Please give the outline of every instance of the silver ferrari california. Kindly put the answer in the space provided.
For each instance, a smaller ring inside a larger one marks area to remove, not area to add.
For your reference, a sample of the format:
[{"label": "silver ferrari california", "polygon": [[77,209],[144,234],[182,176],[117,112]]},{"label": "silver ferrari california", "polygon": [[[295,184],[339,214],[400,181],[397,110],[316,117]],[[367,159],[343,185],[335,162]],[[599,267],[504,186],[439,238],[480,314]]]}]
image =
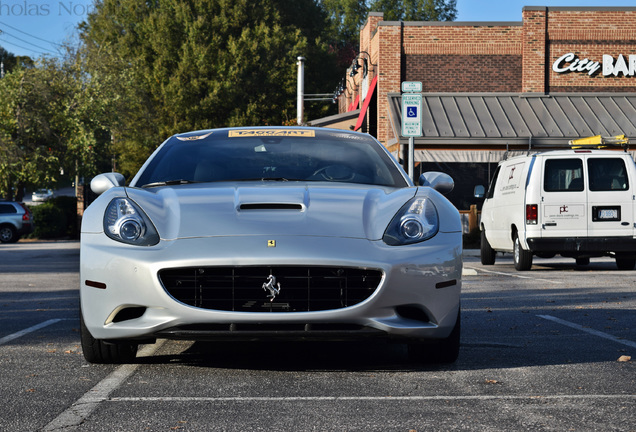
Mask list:
[{"label": "silver ferrari california", "polygon": [[100,196],[85,210],[81,231],[81,342],[86,361],[97,363],[123,363],[133,361],[139,344],[153,343],[157,338],[212,341],[229,340],[337,340],[383,338],[407,343],[410,355],[417,361],[455,362],[460,344],[460,298],[462,263],[462,229],[458,211],[442,194],[453,189],[453,179],[442,173],[424,173],[417,188],[381,144],[369,135],[323,128],[253,127],[208,130],[172,135],[153,153],[127,187],[120,173],[100,174],[91,181],[91,189]]}]

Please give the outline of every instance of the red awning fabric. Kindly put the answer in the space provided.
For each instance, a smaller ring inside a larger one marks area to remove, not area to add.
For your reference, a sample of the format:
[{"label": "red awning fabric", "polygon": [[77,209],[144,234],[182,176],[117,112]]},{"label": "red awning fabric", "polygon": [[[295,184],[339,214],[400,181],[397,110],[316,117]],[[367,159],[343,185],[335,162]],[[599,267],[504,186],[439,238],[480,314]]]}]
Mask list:
[{"label": "red awning fabric", "polygon": [[370,83],[369,89],[361,107],[361,111],[354,129],[355,131],[359,130],[362,126],[365,117],[377,83],[377,74]]},{"label": "red awning fabric", "polygon": [[350,104],[347,110],[347,112],[353,111],[356,110],[359,102],[359,95],[357,95],[355,100]]}]

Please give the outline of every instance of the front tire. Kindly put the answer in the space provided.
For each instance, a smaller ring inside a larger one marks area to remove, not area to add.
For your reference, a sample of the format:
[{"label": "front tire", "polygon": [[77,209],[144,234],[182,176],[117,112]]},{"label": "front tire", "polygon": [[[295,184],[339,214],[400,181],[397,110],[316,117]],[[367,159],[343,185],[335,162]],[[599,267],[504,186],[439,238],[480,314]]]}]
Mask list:
[{"label": "front tire", "polygon": [[485,230],[482,230],[480,240],[481,245],[480,248],[480,256],[482,265],[494,265],[496,258],[496,252],[490,245],[487,239],[485,234]]},{"label": "front tire", "polygon": [[85,325],[82,312],[80,310],[80,328],[81,344],[84,357],[89,363],[106,364],[120,364],[131,363],[135,359],[138,347],[138,344],[129,343],[111,344],[99,339],[95,339],[90,333]]},{"label": "front tire", "polygon": [[457,320],[450,335],[445,339],[421,342],[416,342],[408,344],[408,353],[410,360],[418,363],[431,364],[447,364],[454,363],[458,358],[460,347],[461,323],[461,308],[458,312]]},{"label": "front tire", "polygon": [[532,252],[525,250],[520,243],[518,235],[515,235],[514,242],[513,258],[514,260],[515,269],[519,271],[524,271],[528,270],[532,267],[532,263],[533,257]]}]

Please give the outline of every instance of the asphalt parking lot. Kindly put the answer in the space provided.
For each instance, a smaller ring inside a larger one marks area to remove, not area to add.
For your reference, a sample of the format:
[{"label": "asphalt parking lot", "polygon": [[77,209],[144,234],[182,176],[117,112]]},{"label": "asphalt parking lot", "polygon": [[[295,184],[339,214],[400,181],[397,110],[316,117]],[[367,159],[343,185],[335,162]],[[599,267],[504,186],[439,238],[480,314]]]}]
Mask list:
[{"label": "asphalt parking lot", "polygon": [[270,431],[440,431],[457,430],[636,431],[636,271],[618,271],[612,259],[598,259],[582,270],[566,259],[536,260],[531,272],[515,272],[511,256],[498,257],[496,266],[482,267],[475,253],[465,254],[462,302],[462,346],[458,362],[449,366],[421,366],[408,361],[404,346],[384,343],[302,343],[218,344],[164,341],[144,346],[136,364],[120,366],[86,364],[80,352],[78,326],[78,242],[21,242],[0,247],[0,396],[3,402],[0,430],[161,431],[177,430]]}]

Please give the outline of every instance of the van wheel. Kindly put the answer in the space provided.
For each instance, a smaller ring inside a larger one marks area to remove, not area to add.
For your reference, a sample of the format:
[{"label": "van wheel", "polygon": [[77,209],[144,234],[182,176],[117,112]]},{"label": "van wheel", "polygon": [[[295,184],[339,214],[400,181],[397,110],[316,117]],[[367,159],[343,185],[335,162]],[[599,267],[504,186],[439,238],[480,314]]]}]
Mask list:
[{"label": "van wheel", "polygon": [[496,252],[490,245],[487,239],[485,234],[485,230],[482,230],[481,233],[480,244],[481,242],[480,251],[481,265],[494,265],[496,258]]},{"label": "van wheel", "polygon": [[514,250],[513,257],[514,261],[515,269],[519,271],[524,271],[529,270],[532,266],[532,261],[533,257],[532,252],[525,250],[521,245],[519,239],[517,235],[515,235],[514,242]]},{"label": "van wheel", "polygon": [[111,344],[99,339],[95,339],[86,328],[81,310],[80,311],[80,336],[83,353],[85,360],[91,363],[106,364],[121,364],[130,363],[135,359],[138,347],[138,344],[129,343]]},{"label": "van wheel", "polygon": [[584,257],[582,258],[576,258],[576,265],[579,266],[585,266],[589,265],[590,261],[590,258],[588,257]]},{"label": "van wheel", "polygon": [[635,265],[636,265],[636,258],[630,257],[625,257],[617,255],[616,258],[616,264],[618,269],[621,270],[633,270]]}]

